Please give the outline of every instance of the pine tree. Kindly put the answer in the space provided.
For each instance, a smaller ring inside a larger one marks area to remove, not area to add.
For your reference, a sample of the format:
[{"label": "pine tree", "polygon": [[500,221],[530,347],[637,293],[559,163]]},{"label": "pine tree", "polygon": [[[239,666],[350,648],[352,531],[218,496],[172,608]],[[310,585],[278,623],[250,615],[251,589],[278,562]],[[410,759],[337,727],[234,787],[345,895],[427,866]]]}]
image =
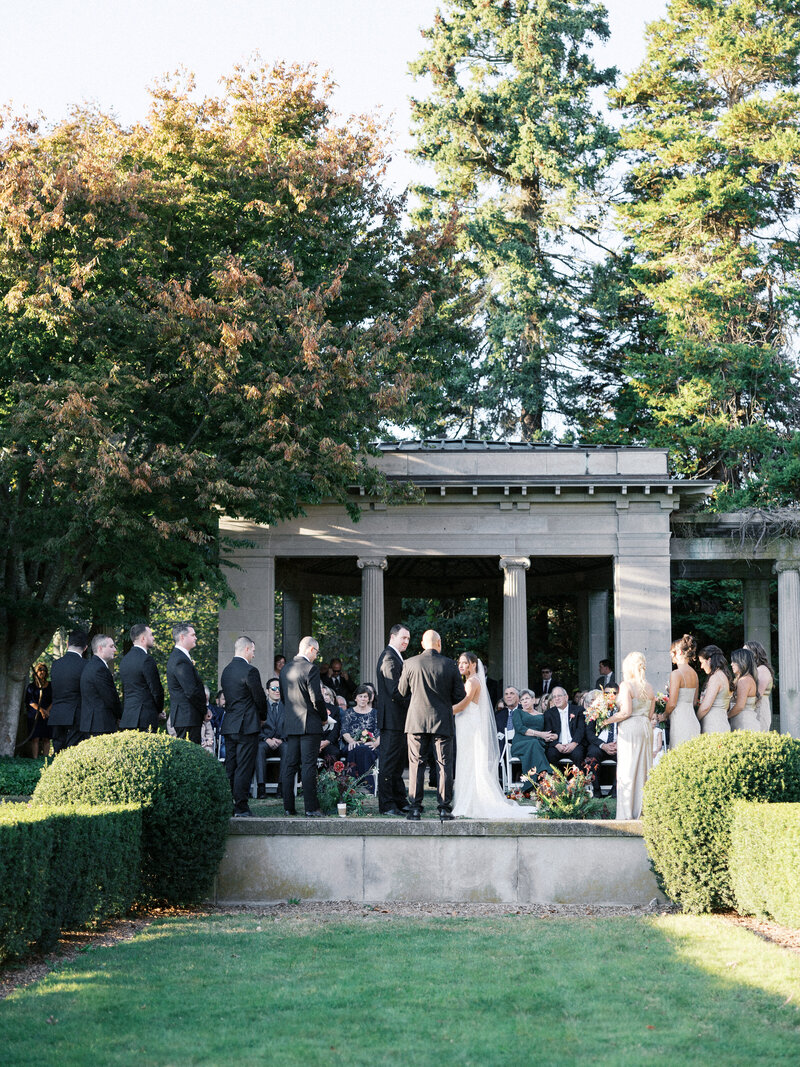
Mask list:
[{"label": "pine tree", "polygon": [[425,191],[428,211],[458,203],[463,218],[461,248],[469,267],[468,281],[479,298],[476,315],[484,337],[477,363],[451,383],[450,392],[459,394],[463,423],[472,433],[516,433],[518,426],[527,438],[542,436],[546,406],[557,402],[561,375],[572,348],[573,327],[586,275],[577,253],[583,238],[591,239],[599,224],[595,193],[614,146],[614,134],[596,112],[596,92],[612,83],[615,72],[596,68],[588,52],[592,43],[608,36],[604,7],[589,0],[448,0],[436,15],[433,27],[423,33],[429,44],[411,70],[433,82],[429,98],[412,102],[418,158],[434,164],[438,185]]}]

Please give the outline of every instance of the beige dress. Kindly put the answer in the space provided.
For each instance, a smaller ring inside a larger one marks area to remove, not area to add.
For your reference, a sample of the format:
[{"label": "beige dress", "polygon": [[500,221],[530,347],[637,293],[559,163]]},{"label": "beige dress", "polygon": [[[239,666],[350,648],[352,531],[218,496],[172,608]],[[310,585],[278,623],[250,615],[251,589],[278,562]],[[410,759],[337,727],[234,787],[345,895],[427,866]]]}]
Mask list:
[{"label": "beige dress", "polygon": [[632,715],[618,724],[617,761],[617,819],[640,819],[642,811],[643,789],[653,763],[653,745],[652,728],[649,716],[651,701],[647,698],[634,698],[632,702]]},{"label": "beige dress", "polygon": [[770,674],[765,690],[757,701],[756,706],[756,712],[759,722],[759,728],[762,732],[771,730],[772,724],[772,705],[771,696],[773,685],[773,680]]},{"label": "beige dress", "polygon": [[761,732],[762,729],[759,720],[756,708],[757,696],[751,696],[746,699],[745,706],[740,713],[729,720],[731,730],[749,730]]},{"label": "beige dress", "polygon": [[671,751],[684,742],[700,735],[701,729],[694,709],[694,699],[696,688],[679,688],[678,701],[669,718],[670,728],[670,738],[669,747]]},{"label": "beige dress", "polygon": [[732,693],[726,685],[717,694],[710,709],[700,722],[702,734],[717,732],[730,732],[730,726],[728,718],[728,710]]}]

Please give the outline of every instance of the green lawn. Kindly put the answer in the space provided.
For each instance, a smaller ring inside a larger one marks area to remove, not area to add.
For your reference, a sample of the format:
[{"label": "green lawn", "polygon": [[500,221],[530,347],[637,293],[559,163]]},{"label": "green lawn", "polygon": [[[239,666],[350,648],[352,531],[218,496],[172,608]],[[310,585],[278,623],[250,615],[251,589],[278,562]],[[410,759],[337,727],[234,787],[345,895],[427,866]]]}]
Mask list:
[{"label": "green lawn", "polygon": [[363,918],[318,920],[299,910],[288,918],[256,913],[159,920],[131,941],[94,949],[0,1004],[1,1060],[5,1067],[58,1065],[285,1064],[576,1064],[642,1065],[651,1064],[798,1064],[800,1046],[800,955],[769,944],[720,918],[675,916],[552,919],[513,915],[495,919],[391,919],[364,909]]}]

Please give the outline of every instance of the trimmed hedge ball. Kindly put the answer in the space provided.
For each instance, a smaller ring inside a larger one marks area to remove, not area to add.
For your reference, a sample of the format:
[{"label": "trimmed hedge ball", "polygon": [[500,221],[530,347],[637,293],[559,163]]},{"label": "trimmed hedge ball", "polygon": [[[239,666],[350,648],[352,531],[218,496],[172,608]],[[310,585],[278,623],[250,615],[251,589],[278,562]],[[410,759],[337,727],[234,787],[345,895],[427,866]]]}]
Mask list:
[{"label": "trimmed hedge ball", "polygon": [[33,795],[33,804],[87,803],[91,804],[137,802],[142,803],[142,887],[144,900],[193,905],[208,895],[225,847],[231,808],[230,788],[222,764],[200,746],[166,735],[126,731],[87,739],[77,746],[62,751],[43,773]]},{"label": "trimmed hedge ball", "polygon": [[647,848],[664,892],[687,912],[703,912],[736,907],[728,869],[733,801],[739,799],[773,802],[794,802],[800,800],[800,742],[786,735],[741,730],[729,734],[715,733],[699,736],[665,755],[649,776],[644,792],[643,825]]}]

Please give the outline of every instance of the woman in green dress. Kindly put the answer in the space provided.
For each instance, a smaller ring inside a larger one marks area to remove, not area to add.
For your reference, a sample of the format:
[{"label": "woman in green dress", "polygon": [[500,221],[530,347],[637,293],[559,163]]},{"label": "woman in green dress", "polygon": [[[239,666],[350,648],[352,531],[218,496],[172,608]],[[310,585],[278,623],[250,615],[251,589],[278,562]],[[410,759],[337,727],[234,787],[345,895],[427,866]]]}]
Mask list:
[{"label": "woman in green dress", "polygon": [[[512,757],[520,758],[523,774],[533,772],[531,776],[535,778],[543,771],[551,774],[551,768],[545,750],[547,742],[556,741],[558,735],[544,729],[544,713],[537,711],[534,694],[529,690],[525,689],[520,692],[520,704],[512,713],[512,722],[515,730],[511,750]],[[533,785],[529,785],[522,791],[527,794],[533,789]]]}]

